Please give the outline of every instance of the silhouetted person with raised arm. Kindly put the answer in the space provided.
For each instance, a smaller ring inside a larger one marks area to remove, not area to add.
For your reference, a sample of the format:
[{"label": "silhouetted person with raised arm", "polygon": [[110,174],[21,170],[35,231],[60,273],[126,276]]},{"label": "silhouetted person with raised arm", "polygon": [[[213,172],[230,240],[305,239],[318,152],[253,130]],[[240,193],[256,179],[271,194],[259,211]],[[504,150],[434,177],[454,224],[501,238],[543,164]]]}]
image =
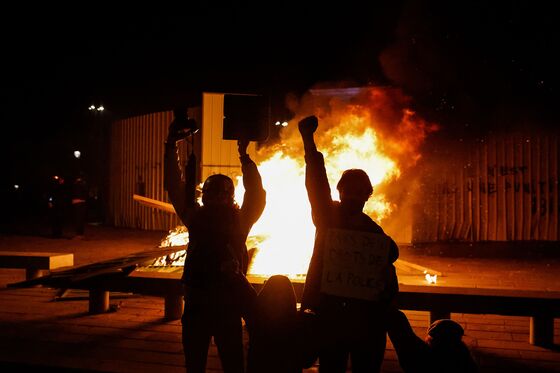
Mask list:
[{"label": "silhouetted person with raised arm", "polygon": [[242,337],[242,315],[257,295],[245,276],[248,268],[248,256],[245,242],[252,225],[258,220],[265,206],[265,191],[262,186],[261,178],[256,166],[247,153],[248,141],[237,141],[245,190],[243,204],[239,208],[234,201],[234,184],[230,177],[220,174],[211,175],[205,180],[202,190],[202,207],[195,200],[195,179],[196,161],[193,153],[188,158],[185,179],[178,164],[176,143],[185,136],[181,132],[180,117],[171,124],[165,147],[165,184],[170,199],[178,215],[189,232],[189,241],[183,276],[185,288],[185,307],[182,319],[183,343],[187,373],[205,373],[209,343],[213,336],[216,344],[224,373],[240,373],[244,371],[244,359]]},{"label": "silhouetted person with raised arm", "polygon": [[433,322],[428,329],[426,338],[423,340],[415,334],[405,314],[401,311],[395,308],[390,311],[388,321],[388,333],[397,354],[400,366],[405,373],[474,373],[478,372],[477,366],[468,348],[462,340],[464,331],[460,324],[450,319],[444,319]]},{"label": "silhouetted person with raised arm", "polygon": [[[318,119],[314,116],[302,119],[299,123],[299,130],[304,144],[306,168],[305,181],[316,231],[314,250],[307,274],[301,306],[302,312],[316,316],[319,327],[319,372],[345,373],[350,357],[353,372],[379,372],[385,351],[386,337],[387,309],[399,290],[393,262],[398,258],[398,247],[369,216],[362,212],[363,208],[373,191],[369,177],[362,169],[345,170],[337,185],[340,196],[340,202],[332,200],[323,157],[317,149],[314,139],[314,134],[318,126]],[[363,273],[364,269],[372,268],[371,272]],[[337,269],[337,261],[341,267]]]}]

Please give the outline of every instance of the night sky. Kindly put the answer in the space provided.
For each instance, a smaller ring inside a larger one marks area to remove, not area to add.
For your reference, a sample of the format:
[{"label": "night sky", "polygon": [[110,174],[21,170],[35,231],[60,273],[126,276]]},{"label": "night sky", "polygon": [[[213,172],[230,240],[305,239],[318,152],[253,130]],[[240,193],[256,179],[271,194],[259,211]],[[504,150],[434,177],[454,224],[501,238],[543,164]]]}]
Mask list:
[{"label": "night sky", "polygon": [[[552,2],[526,1],[497,2],[469,1],[440,2],[392,1],[353,6],[350,2],[317,6],[263,4],[261,9],[244,5],[214,6],[194,6],[190,9],[152,8],[120,10],[93,4],[88,8],[29,8],[3,12],[0,24],[3,53],[2,86],[1,91],[3,142],[2,155],[6,160],[8,184],[31,182],[50,174],[65,171],[74,148],[87,146],[87,135],[97,124],[124,117],[169,109],[186,102],[198,105],[203,90],[269,93],[280,105],[286,93],[301,94],[317,83],[356,85],[387,85],[401,88],[413,98],[415,108],[426,117],[441,124],[444,132],[479,135],[496,129],[513,129],[530,124],[535,128],[550,128],[556,124],[559,60],[555,55],[559,44]],[[91,104],[102,105],[107,109],[102,115],[94,115],[86,109]]]}]

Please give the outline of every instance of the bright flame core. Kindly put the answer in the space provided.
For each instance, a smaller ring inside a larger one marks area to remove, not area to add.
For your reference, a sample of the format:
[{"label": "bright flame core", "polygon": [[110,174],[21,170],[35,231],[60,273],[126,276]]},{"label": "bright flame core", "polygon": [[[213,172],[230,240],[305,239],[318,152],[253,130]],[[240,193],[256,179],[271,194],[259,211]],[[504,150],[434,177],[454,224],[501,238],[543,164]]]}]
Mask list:
[{"label": "bright flame core", "polygon": [[[315,230],[311,218],[311,211],[305,187],[305,168],[303,152],[301,148],[294,154],[284,147],[280,147],[265,160],[259,163],[259,168],[267,194],[267,204],[262,216],[252,229],[250,233],[268,238],[259,245],[257,253],[249,270],[253,274],[282,274],[293,277],[305,275],[312,253]],[[333,199],[338,199],[337,183],[343,171],[352,168],[361,168],[368,174],[374,187],[382,182],[400,175],[395,163],[379,151],[376,133],[365,123],[365,119],[353,114],[342,120],[339,126],[328,131],[318,139],[319,146],[324,156]],[[365,211],[380,220],[390,212],[390,206],[382,193],[375,193],[366,204]],[[240,200],[244,191],[241,183],[238,179],[235,199]]]},{"label": "bright flame core", "polygon": [[[311,221],[311,212],[304,184],[304,171],[302,160],[295,159],[277,151],[271,158],[259,164],[259,170],[262,176],[264,187],[267,192],[267,204],[261,217],[253,227],[250,234],[261,236],[266,239],[260,245],[249,272],[253,274],[284,274],[293,276],[306,273],[312,250],[314,235],[314,228]],[[241,187],[236,189],[236,199],[243,195],[243,189],[242,184],[238,182]]]}]

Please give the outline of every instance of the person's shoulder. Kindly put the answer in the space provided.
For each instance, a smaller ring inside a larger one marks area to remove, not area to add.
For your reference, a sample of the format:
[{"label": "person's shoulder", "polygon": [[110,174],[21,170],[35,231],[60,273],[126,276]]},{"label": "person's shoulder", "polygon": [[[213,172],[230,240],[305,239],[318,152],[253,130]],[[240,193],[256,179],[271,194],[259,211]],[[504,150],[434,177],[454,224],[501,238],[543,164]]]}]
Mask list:
[{"label": "person's shoulder", "polygon": [[180,208],[179,209],[175,206],[177,213],[182,220],[184,216],[199,216],[204,213],[203,208],[198,202],[195,202],[194,204],[188,207]]},{"label": "person's shoulder", "polygon": [[339,201],[331,201],[326,207],[322,207],[327,211],[328,211],[332,214],[340,217],[343,213],[341,209],[340,210],[341,204],[341,202]]},{"label": "person's shoulder", "polygon": [[385,233],[381,226],[376,223],[372,218],[363,212],[362,213],[362,218],[367,225],[369,229],[371,232],[376,233],[385,234]]}]

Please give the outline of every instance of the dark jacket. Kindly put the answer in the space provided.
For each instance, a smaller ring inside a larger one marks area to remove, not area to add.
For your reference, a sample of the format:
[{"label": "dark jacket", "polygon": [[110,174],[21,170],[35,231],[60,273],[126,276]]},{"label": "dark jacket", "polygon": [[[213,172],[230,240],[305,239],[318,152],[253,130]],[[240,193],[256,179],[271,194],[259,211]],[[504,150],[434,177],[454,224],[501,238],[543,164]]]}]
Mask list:
[{"label": "dark jacket", "polygon": [[[385,235],[381,227],[365,214],[361,213],[350,218],[341,207],[339,203],[332,200],[323,157],[320,152],[307,153],[305,157],[306,165],[306,186],[309,200],[311,205],[313,221],[316,227],[316,233],[313,253],[308,271],[302,299],[302,309],[311,309],[316,310],[323,302],[352,301],[321,293],[321,287],[325,241],[328,229],[339,229],[380,234]],[[390,239],[388,263],[386,278],[386,286],[381,295],[382,302],[387,305],[398,292],[398,284],[393,263],[398,257],[398,246]]]}]

